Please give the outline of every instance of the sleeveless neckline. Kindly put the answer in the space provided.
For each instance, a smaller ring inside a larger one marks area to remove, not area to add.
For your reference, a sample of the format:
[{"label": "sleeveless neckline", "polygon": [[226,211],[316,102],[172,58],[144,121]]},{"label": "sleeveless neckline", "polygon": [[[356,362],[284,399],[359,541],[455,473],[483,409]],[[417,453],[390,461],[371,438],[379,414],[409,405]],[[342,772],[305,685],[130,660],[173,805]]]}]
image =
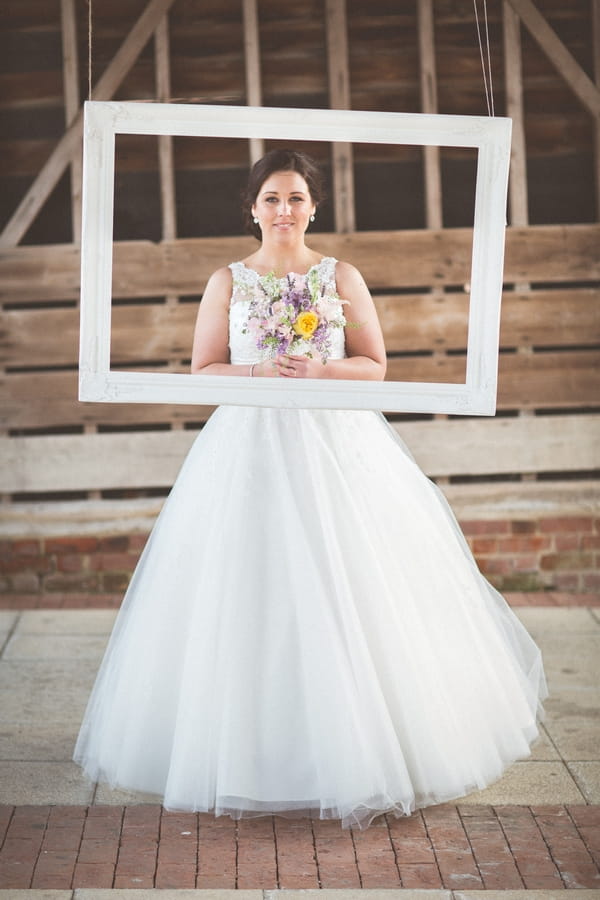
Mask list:
[{"label": "sleeveless neckline", "polygon": [[[307,277],[314,270],[320,268],[325,261],[332,260],[336,258],[328,256],[323,256],[318,262],[309,267],[309,269],[304,273],[300,273],[293,271],[291,271],[281,276],[273,276],[280,281],[292,276],[303,278]],[[242,266],[245,270],[253,274],[259,279],[265,278],[275,274],[273,272],[261,274],[247,265],[243,261],[239,261],[238,265]]]}]

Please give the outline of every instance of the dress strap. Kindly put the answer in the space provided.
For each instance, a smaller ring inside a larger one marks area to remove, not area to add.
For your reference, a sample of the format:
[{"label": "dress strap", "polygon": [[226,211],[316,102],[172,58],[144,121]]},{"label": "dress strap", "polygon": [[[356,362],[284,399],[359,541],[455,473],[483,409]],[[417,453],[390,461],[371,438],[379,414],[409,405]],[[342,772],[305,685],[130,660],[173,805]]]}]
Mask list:
[{"label": "dress strap", "polygon": [[256,273],[240,261],[229,263],[228,267],[232,273],[232,294],[230,304],[251,299],[258,279]]},{"label": "dress strap", "polygon": [[325,288],[336,292],[336,280],[335,275],[337,260],[336,258],[327,256],[323,258],[318,265],[318,270],[321,283]]}]

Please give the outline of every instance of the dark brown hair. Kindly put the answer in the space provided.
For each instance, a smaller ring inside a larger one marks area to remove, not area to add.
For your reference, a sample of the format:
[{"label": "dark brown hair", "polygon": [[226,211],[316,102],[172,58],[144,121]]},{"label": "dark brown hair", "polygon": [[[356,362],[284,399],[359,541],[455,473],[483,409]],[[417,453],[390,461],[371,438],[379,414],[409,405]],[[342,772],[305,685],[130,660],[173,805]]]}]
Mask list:
[{"label": "dark brown hair", "polygon": [[276,149],[269,152],[256,162],[250,173],[247,185],[242,197],[242,209],[245,229],[261,241],[261,231],[258,225],[253,222],[252,209],[262,185],[274,172],[289,171],[294,171],[301,175],[306,182],[312,200],[317,207],[323,199],[324,195],[321,173],[316,163],[306,154],[288,149]]}]

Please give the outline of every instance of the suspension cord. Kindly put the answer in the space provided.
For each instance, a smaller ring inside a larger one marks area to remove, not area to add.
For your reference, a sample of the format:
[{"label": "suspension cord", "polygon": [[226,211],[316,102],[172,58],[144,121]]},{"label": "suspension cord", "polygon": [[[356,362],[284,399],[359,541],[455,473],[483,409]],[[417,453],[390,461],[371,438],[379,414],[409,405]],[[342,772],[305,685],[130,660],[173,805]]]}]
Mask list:
[{"label": "suspension cord", "polygon": [[487,0],[483,0],[484,21],[485,35],[485,55],[484,49],[478,11],[478,0],[473,0],[475,19],[477,31],[481,62],[485,93],[488,115],[492,117],[495,115],[494,106],[492,74],[487,7]]}]

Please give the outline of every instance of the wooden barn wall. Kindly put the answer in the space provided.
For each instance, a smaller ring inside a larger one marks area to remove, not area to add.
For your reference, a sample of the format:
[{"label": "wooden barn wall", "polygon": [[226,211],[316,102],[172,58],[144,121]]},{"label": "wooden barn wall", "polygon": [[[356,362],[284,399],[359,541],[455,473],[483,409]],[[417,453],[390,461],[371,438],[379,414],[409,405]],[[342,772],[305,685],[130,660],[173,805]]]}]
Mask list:
[{"label": "wooden barn wall", "polygon": [[[430,471],[442,480],[594,478],[599,416],[600,274],[599,178],[600,102],[600,0],[487,0],[495,112],[513,116],[514,134],[500,361],[499,418],[515,420],[513,463],[481,464],[495,422],[476,422],[480,439],[463,446],[452,423],[435,418],[436,440],[455,449],[453,469],[431,461]],[[78,321],[78,238],[81,218],[79,107],[88,94],[88,4],[82,0],[6,0],[0,7],[0,268],[2,404],[0,458],[14,467],[0,486],[6,500],[102,495],[126,488],[83,467],[84,439],[101,434],[178,431],[200,427],[209,411],[204,408],[85,404],[76,400]],[[92,0],[92,82],[97,99],[155,100],[486,115],[487,110],[472,0],[308,0],[302,3],[246,0]],[[313,245],[360,264],[373,290],[385,331],[391,377],[403,380],[461,380],[464,374],[466,335],[465,261],[473,215],[475,154],[464,150],[306,144],[325,170],[330,200],[319,210]],[[189,361],[193,318],[210,269],[248,251],[253,239],[242,237],[238,197],[252,159],[265,149],[260,142],[118,136],[115,190],[115,267],[113,359],[123,365],[184,372]],[[38,438],[74,438],[55,460],[55,482],[49,485]],[[155,468],[142,485],[131,476],[137,490],[168,487]],[[556,449],[553,422],[581,441]],[[518,445],[537,447],[537,466]],[[115,441],[112,450],[126,456],[126,446]]]}]

